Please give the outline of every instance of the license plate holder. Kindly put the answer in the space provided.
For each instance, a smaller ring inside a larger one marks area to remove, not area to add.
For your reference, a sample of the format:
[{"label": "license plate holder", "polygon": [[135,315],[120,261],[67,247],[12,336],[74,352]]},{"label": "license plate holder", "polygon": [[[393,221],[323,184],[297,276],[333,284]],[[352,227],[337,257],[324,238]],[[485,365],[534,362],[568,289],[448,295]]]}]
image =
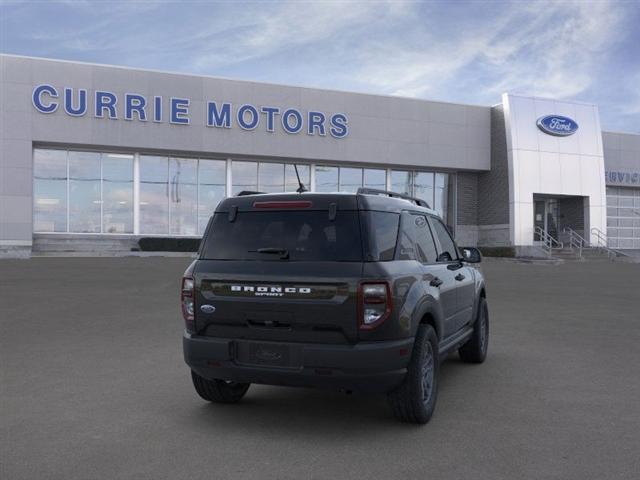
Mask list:
[{"label": "license plate holder", "polygon": [[293,367],[293,361],[292,349],[288,344],[283,344],[267,342],[239,342],[237,350],[237,363],[260,366],[288,368]]}]

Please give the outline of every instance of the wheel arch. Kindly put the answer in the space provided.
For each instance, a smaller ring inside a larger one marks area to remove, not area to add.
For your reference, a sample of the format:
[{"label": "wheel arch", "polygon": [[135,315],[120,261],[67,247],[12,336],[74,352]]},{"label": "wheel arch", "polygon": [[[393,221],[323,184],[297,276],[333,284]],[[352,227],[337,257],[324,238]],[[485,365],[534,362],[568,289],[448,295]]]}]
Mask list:
[{"label": "wheel arch", "polygon": [[422,315],[418,324],[419,325],[428,325],[432,326],[435,331],[438,340],[442,339],[443,328],[442,323],[433,313],[431,310],[426,310]]},{"label": "wheel arch", "polygon": [[485,287],[483,283],[480,287],[478,294],[476,299],[474,308],[475,312],[473,320],[473,324],[474,326],[476,322],[479,317],[482,300],[486,300],[487,299]]}]

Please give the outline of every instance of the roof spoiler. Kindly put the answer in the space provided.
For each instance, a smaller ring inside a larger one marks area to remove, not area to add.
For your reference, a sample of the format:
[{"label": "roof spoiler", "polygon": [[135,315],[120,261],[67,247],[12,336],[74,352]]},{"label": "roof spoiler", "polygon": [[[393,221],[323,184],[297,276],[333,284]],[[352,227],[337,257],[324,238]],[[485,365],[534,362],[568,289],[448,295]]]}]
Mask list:
[{"label": "roof spoiler", "polygon": [[428,203],[424,200],[414,197],[407,195],[385,190],[366,188],[360,187],[362,188],[358,188],[357,193],[359,195],[369,194],[370,195],[383,195],[388,196],[394,198],[398,198],[410,201],[415,203],[416,205],[427,208],[431,208]]}]

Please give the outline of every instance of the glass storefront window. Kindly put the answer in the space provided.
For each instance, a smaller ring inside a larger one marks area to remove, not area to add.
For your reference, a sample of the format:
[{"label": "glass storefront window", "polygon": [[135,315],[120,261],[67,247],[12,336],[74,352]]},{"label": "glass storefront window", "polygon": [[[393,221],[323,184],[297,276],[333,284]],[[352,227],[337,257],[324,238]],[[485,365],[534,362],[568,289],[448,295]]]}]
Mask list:
[{"label": "glass storefront window", "polygon": [[197,159],[171,158],[169,160],[169,201],[170,235],[197,235]]},{"label": "glass storefront window", "polygon": [[259,179],[258,186],[258,190],[262,192],[284,192],[284,164],[270,163],[260,162],[258,172]]},{"label": "glass storefront window", "polygon": [[434,208],[434,174],[431,172],[416,172],[414,178],[414,196],[426,201],[433,210]]},{"label": "glass storefront window", "polygon": [[[295,192],[299,187],[299,185],[294,166],[293,164],[286,164],[285,167],[285,191],[290,192]],[[310,191],[310,169],[309,165],[298,164],[297,167],[300,178],[306,189]]]},{"label": "glass storefront window", "polygon": [[338,178],[338,167],[316,166],[315,169],[315,190],[318,192],[335,192],[339,191]]},{"label": "glass storefront window", "polygon": [[208,160],[200,159],[198,169],[198,180],[199,184],[198,193],[198,234],[202,235],[207,225],[209,219],[213,214],[217,205],[226,195],[226,161],[216,160]]},{"label": "glass storefront window", "polygon": [[363,170],[359,168],[349,168],[341,167],[339,173],[339,191],[344,192],[357,192],[358,188],[362,187],[363,179]]},{"label": "glass storefront window", "polygon": [[34,153],[34,232],[67,232],[67,151],[36,149]]},{"label": "glass storefront window", "polygon": [[168,234],[169,230],[169,193],[168,170],[168,157],[146,156],[140,156],[139,164],[140,178],[140,233],[145,234]]},{"label": "glass storefront window", "polygon": [[[189,236],[201,235],[218,204],[227,194],[227,160],[195,159],[146,155],[139,155],[139,226],[134,225],[134,177],[135,155],[125,154],[34,149],[34,232],[52,232],[95,233]],[[415,171],[391,170],[389,181],[393,191],[423,198],[450,225],[455,222],[455,174]],[[231,161],[232,194],[245,190],[275,192],[295,192],[299,186],[293,164],[244,161]],[[387,170],[376,168],[360,168],[317,165],[315,169],[315,192],[356,192],[361,186],[378,189],[387,189]],[[609,217],[628,217],[627,213],[640,205],[640,199],[627,195],[618,196],[608,189],[609,208],[617,211]],[[310,191],[311,165],[298,163],[301,180]],[[625,218],[621,226],[618,219],[615,226],[633,229],[639,226]]]},{"label": "glass storefront window", "polygon": [[102,232],[116,234],[133,233],[133,155],[113,154],[102,154],[102,178],[103,220]]},{"label": "glass storefront window", "polygon": [[391,190],[397,193],[408,195],[412,195],[412,187],[411,172],[405,171],[393,170],[391,173]]},{"label": "glass storefront window", "polygon": [[68,155],[69,173],[69,231],[80,233],[101,233],[101,214],[102,210],[101,189],[101,154],[93,152],[80,152],[70,151]]},{"label": "glass storefront window", "polygon": [[258,163],[252,162],[232,161],[232,180],[233,184],[232,189],[232,195],[236,195],[242,191],[258,191],[257,172]]},{"label": "glass storefront window", "polygon": [[363,184],[364,187],[377,189],[386,190],[386,170],[370,169],[364,169],[364,173]]},{"label": "glass storefront window", "polygon": [[434,199],[433,208],[438,214],[442,219],[446,218],[446,213],[448,209],[448,198],[447,194],[448,178],[448,174],[444,173],[435,173],[435,180]]}]

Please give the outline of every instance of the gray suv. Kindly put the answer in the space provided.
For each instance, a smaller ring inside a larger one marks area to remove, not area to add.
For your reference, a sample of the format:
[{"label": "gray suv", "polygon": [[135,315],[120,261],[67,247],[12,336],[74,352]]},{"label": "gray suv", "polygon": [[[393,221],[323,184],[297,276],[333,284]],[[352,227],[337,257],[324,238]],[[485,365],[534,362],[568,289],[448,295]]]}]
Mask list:
[{"label": "gray suv", "polygon": [[489,325],[484,278],[474,264],[482,260],[476,248],[458,249],[445,224],[424,201],[386,191],[361,189],[356,193],[305,193],[263,194],[248,192],[221,201],[210,220],[196,260],[187,269],[182,280],[181,303],[186,327],[183,338],[184,356],[198,394],[207,401],[228,403],[237,402],[245,395],[251,383],[294,386],[307,386],[387,394],[393,412],[399,420],[416,423],[428,423],[436,405],[440,360],[456,349],[464,362],[483,363],[487,353]]}]

